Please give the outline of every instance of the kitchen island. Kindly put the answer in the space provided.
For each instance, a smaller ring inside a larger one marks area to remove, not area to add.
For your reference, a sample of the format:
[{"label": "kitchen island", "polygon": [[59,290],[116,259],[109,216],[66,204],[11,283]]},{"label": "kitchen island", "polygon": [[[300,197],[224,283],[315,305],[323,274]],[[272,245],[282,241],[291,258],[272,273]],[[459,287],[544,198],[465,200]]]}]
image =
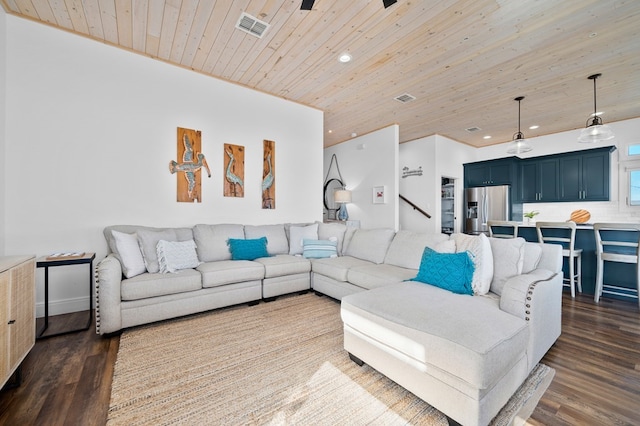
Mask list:
[{"label": "kitchen island", "polygon": [[[627,264],[615,262],[605,262],[604,275],[605,292],[603,293],[603,297],[608,298],[616,298],[624,300],[638,302],[634,291],[637,287],[635,278],[636,274],[636,264]],[[592,224],[577,224],[575,249],[582,249],[582,293],[595,294],[595,287],[597,270],[596,241],[595,235]],[[518,236],[523,238],[527,241],[534,242],[538,241],[537,233],[535,223],[525,224],[527,223],[519,224],[518,232]],[[565,276],[568,276],[568,259],[564,258],[564,270]],[[613,290],[607,287],[607,285],[613,285],[622,288]]]}]

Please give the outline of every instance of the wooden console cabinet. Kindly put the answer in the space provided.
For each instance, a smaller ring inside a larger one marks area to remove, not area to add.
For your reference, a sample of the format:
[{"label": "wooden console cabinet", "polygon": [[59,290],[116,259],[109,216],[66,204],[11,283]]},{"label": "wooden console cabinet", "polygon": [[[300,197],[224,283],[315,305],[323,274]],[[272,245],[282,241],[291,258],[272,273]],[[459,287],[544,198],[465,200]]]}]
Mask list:
[{"label": "wooden console cabinet", "polygon": [[18,368],[35,343],[35,256],[9,256],[0,258],[0,386],[1,388]]}]

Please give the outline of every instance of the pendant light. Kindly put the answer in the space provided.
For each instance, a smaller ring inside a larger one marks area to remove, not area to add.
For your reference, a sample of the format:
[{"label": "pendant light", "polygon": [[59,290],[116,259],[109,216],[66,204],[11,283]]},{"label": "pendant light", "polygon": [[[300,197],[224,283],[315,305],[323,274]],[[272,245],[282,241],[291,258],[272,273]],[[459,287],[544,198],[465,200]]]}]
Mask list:
[{"label": "pendant light", "polygon": [[513,99],[518,102],[518,132],[514,134],[512,142],[508,146],[507,153],[512,154],[519,154],[528,152],[532,150],[531,146],[525,139],[523,134],[520,130],[520,103],[524,98],[524,96],[520,96]]},{"label": "pendant light", "polygon": [[594,90],[594,109],[593,118],[588,118],[586,128],[582,129],[577,142],[584,143],[593,143],[610,140],[614,138],[614,134],[610,127],[603,124],[601,117],[597,115],[596,98],[596,79],[603,75],[599,73],[590,76],[587,78],[593,80]]}]

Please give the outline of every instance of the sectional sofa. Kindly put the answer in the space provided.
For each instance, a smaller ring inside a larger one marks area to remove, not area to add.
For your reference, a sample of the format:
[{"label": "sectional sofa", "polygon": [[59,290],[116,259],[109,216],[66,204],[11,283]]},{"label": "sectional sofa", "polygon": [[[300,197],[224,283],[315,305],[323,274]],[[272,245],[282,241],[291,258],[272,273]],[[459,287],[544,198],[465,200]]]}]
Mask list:
[{"label": "sectional sofa", "polygon": [[[344,325],[344,347],[355,362],[368,364],[426,401],[455,421],[467,425],[488,424],[561,334],[562,251],[559,245],[526,243],[522,238],[508,240],[480,236],[431,234],[385,229],[354,229],[339,223],[256,225],[197,225],[192,228],[151,228],[139,226],[111,226],[104,229],[110,252],[97,266],[96,301],[96,329],[99,334],[111,333],[132,326],[242,303],[254,304],[283,294],[313,290],[318,294],[341,300],[341,315]],[[234,243],[238,241],[265,243],[264,257],[254,255],[235,261]],[[449,260],[465,258],[468,279],[462,292],[447,283],[460,268],[450,269]],[[169,253],[160,249],[169,241],[186,252],[178,255],[178,261],[169,262]],[[421,282],[436,269],[440,278],[426,278],[435,286]]]}]

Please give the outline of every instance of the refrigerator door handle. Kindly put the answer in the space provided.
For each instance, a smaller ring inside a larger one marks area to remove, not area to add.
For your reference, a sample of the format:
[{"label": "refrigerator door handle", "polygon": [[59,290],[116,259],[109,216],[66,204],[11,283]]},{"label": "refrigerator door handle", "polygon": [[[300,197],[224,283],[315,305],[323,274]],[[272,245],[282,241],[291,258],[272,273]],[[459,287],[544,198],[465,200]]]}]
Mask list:
[{"label": "refrigerator door handle", "polygon": [[483,192],[483,205],[481,223],[486,226],[488,215],[488,206],[487,193],[486,188]]}]

